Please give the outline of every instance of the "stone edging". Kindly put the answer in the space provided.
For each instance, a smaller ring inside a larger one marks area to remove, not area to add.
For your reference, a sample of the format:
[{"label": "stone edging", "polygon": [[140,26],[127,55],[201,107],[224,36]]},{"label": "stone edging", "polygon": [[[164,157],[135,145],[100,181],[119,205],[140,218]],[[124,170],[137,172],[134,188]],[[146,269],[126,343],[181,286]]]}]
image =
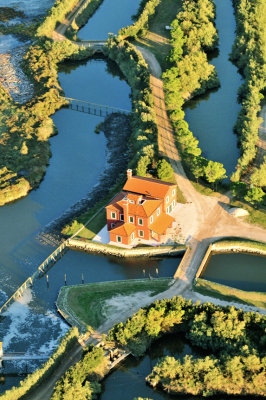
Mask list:
[{"label": "stone edging", "polygon": [[185,246],[183,247],[177,248],[174,246],[170,246],[150,247],[144,248],[126,249],[90,241],[83,241],[71,238],[68,241],[68,245],[71,249],[75,249],[82,250],[88,252],[94,252],[103,254],[114,255],[120,257],[138,257],[145,256],[168,255],[172,255],[179,254],[185,252],[186,248]]}]

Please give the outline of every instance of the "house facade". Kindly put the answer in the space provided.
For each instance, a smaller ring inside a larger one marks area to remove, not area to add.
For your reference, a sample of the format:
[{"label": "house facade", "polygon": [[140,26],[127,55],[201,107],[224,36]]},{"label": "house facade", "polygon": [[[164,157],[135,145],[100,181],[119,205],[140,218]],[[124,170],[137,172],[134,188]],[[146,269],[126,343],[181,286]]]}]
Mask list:
[{"label": "house facade", "polygon": [[151,178],[132,176],[132,170],[127,170],[127,181],[120,193],[118,193],[106,207],[106,213],[108,230],[110,235],[110,241],[119,244],[129,245],[137,239],[149,240],[154,239],[160,242],[162,236],[166,234],[166,230],[173,225],[174,218],[169,215],[176,205],[177,195],[177,185]]}]

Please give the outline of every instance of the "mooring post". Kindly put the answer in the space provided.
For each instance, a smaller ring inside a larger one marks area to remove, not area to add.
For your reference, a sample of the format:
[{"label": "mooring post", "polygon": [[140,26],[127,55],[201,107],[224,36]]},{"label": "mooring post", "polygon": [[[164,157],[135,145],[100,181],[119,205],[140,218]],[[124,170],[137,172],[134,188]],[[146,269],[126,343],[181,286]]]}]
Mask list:
[{"label": "mooring post", "polygon": [[4,367],[3,366],[3,362],[2,360],[3,354],[3,342],[0,342],[0,368]]},{"label": "mooring post", "polygon": [[83,272],[81,276],[82,282],[83,285],[84,283],[84,277]]},{"label": "mooring post", "polygon": [[66,272],[64,276],[65,286],[67,283]]}]

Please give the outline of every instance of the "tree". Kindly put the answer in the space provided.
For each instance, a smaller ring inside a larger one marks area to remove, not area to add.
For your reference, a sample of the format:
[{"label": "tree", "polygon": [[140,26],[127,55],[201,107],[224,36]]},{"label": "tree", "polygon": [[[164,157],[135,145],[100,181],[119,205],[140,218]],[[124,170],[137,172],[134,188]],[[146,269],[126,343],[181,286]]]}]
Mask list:
[{"label": "tree", "polygon": [[193,174],[197,181],[198,183],[198,178],[203,177],[205,173],[205,169],[208,163],[207,159],[206,159],[203,157],[195,157],[191,165],[191,170]]},{"label": "tree", "polygon": [[205,169],[205,174],[206,178],[209,183],[213,183],[221,180],[227,177],[225,176],[226,171],[222,163],[211,161],[209,161],[208,164]]},{"label": "tree", "polygon": [[246,201],[252,204],[257,205],[263,202],[266,196],[264,192],[261,188],[255,187],[248,190],[246,195],[244,198]]},{"label": "tree", "polygon": [[158,178],[162,180],[168,180],[172,178],[174,173],[173,169],[169,163],[164,159],[158,162],[157,171]]}]

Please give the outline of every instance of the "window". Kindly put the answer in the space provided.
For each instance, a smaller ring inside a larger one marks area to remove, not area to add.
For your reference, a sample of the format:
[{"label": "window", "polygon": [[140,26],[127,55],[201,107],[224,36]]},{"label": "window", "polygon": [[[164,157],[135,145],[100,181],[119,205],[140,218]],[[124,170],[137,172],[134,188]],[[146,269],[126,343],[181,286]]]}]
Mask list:
[{"label": "window", "polygon": [[133,216],[129,216],[129,221],[130,223],[134,223],[134,217]]},{"label": "window", "polygon": [[111,228],[112,228],[116,225],[114,223],[111,223]]},{"label": "window", "polygon": [[153,216],[151,216],[150,219],[150,223],[153,223]]},{"label": "window", "polygon": [[134,240],[134,231],[131,235],[131,240]]},{"label": "window", "polygon": [[172,203],[174,209],[175,206],[175,201],[174,199]]},{"label": "window", "polygon": [[169,196],[167,196],[166,199],[166,205],[169,201]]},{"label": "window", "polygon": [[134,200],[129,200],[129,203],[134,204],[135,204]]},{"label": "window", "polygon": [[172,196],[175,196],[175,189],[173,189],[172,192]]},{"label": "window", "polygon": [[167,207],[166,212],[168,215],[169,213],[169,207]]},{"label": "window", "polygon": [[116,236],[116,239],[119,244],[120,242],[121,244],[122,240],[121,236]]},{"label": "window", "polygon": [[124,215],[122,214],[120,214],[120,220],[123,221],[124,221]]},{"label": "window", "polygon": [[139,237],[144,237],[144,231],[143,230],[140,230],[138,231]]},{"label": "window", "polygon": [[138,218],[138,224],[142,226],[143,224],[143,219],[142,218]]},{"label": "window", "polygon": [[161,215],[160,214],[160,208],[158,208],[157,211],[157,216]]},{"label": "window", "polygon": [[111,212],[111,219],[116,219],[116,212]]}]

